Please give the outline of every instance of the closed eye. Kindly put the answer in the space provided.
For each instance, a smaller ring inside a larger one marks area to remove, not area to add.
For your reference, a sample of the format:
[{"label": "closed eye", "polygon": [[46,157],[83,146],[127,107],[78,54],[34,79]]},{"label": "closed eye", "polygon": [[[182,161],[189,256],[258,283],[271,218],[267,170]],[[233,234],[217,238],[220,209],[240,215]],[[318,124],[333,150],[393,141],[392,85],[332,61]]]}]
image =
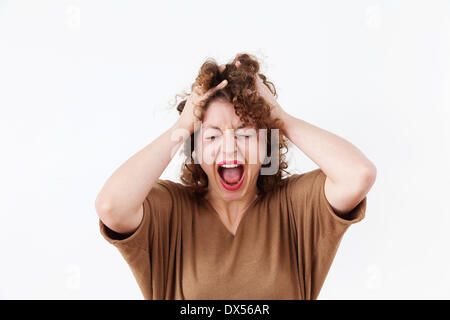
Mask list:
[{"label": "closed eye", "polygon": [[212,140],[216,138],[216,136],[209,136],[211,137],[207,137],[204,139],[208,140]]}]

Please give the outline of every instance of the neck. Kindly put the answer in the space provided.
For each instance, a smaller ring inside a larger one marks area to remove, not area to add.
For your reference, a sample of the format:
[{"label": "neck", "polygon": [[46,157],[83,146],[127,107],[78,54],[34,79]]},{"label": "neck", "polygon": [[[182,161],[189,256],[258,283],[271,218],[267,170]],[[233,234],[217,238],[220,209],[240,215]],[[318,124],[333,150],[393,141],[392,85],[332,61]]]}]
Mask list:
[{"label": "neck", "polygon": [[256,199],[258,197],[256,184],[253,189],[248,191],[243,197],[237,200],[224,200],[221,196],[216,193],[209,190],[205,197],[205,198],[216,210],[223,218],[231,223],[239,221],[241,217],[246,210]]}]

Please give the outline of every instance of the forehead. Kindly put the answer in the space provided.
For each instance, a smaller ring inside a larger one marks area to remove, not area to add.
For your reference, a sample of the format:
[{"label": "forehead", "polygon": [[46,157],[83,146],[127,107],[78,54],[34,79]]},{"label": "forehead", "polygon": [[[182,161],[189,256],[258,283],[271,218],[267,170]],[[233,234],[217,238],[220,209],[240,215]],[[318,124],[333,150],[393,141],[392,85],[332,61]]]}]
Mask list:
[{"label": "forehead", "polygon": [[202,126],[203,128],[210,127],[218,127],[222,129],[229,128],[236,128],[243,124],[238,115],[236,115],[234,107],[230,102],[220,98],[219,99],[215,99],[209,103],[208,107],[204,115]]}]

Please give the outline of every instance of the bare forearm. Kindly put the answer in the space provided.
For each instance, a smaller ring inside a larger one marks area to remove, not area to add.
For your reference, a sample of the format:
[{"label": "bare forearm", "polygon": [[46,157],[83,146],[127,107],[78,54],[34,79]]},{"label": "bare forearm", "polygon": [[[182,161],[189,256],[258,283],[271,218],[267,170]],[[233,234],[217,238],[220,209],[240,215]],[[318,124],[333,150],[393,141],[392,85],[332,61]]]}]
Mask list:
[{"label": "bare forearm", "polygon": [[324,171],[328,178],[334,182],[342,185],[359,184],[366,175],[372,175],[376,169],[372,163],[361,151],[348,141],[330,132],[313,125],[305,121],[292,116],[283,111],[279,111],[284,124],[283,131],[289,140],[293,143]]},{"label": "bare forearm", "polygon": [[101,211],[118,216],[126,215],[137,211],[150,191],[154,183],[158,180],[162,173],[170,162],[175,152],[189,135],[189,130],[178,120],[174,125],[145,147],[136,153],[118,168],[107,180],[97,197],[96,201],[96,205]]}]

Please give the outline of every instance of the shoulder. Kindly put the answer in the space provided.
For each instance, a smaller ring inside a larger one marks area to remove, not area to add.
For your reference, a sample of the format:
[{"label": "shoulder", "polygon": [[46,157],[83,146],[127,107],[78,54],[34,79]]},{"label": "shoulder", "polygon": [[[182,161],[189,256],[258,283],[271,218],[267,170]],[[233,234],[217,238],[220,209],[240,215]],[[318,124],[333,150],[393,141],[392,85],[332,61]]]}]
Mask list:
[{"label": "shoulder", "polygon": [[150,194],[155,193],[170,195],[173,201],[181,200],[182,199],[186,201],[193,201],[197,198],[191,188],[179,182],[167,179],[158,179],[151,189]]},{"label": "shoulder", "polygon": [[325,181],[326,177],[325,173],[319,168],[313,170],[302,173],[296,173],[289,176],[282,180],[285,182],[281,186],[287,191],[285,192],[290,192],[294,190],[298,191],[305,190],[311,190],[312,186],[316,185],[320,186]]},{"label": "shoulder", "polygon": [[163,189],[172,192],[177,192],[183,188],[185,188],[185,186],[178,182],[173,181],[168,179],[157,179],[157,180],[153,186],[152,188]]},{"label": "shoulder", "polygon": [[[320,192],[320,186],[323,184],[326,177],[321,168],[302,173],[294,173],[287,176],[282,179],[280,184],[275,188],[265,193],[262,198],[269,202],[277,202],[279,201],[283,202],[290,201],[294,198],[298,200],[302,198],[308,198],[308,194]],[[303,194],[303,197],[299,196]]]}]

